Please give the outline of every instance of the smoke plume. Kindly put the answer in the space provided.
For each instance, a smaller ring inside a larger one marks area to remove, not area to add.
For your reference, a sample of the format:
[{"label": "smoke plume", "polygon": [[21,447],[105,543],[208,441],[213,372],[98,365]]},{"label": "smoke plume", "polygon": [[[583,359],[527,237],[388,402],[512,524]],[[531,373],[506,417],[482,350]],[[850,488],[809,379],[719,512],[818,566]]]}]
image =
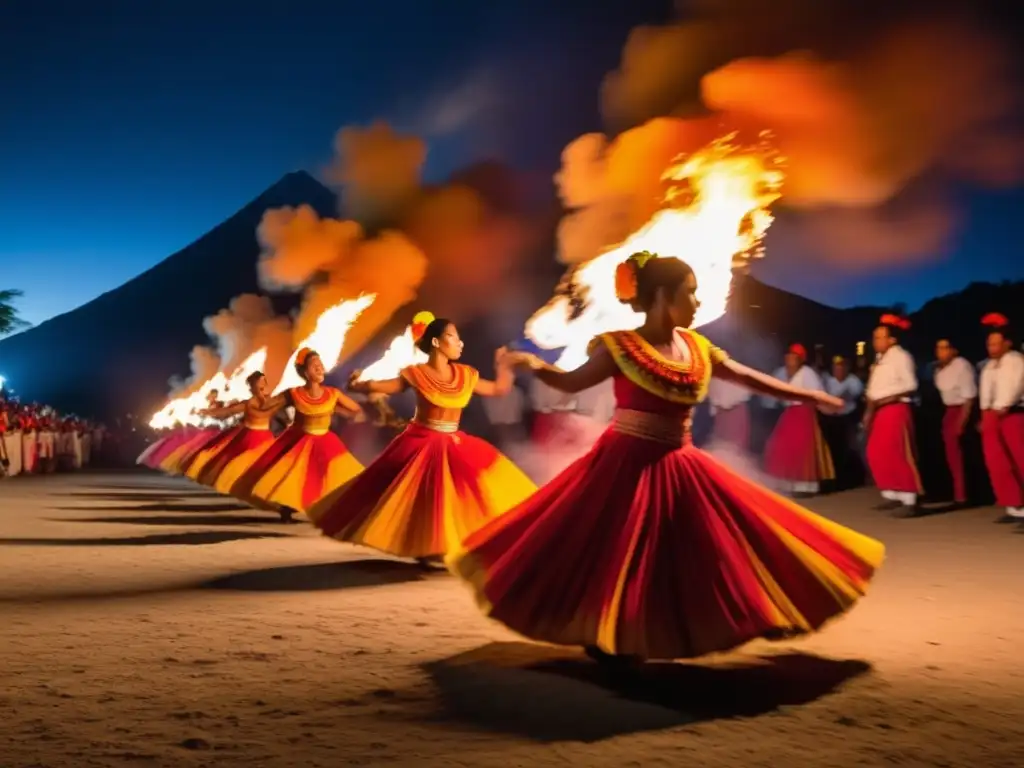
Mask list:
[{"label": "smoke plume", "polygon": [[581,211],[563,223],[560,234],[560,259],[572,263],[594,255],[594,243],[607,245],[620,239],[633,208],[642,207],[654,178],[616,178],[615,163],[637,151],[644,158],[635,175],[648,174],[648,162],[658,154],[657,142],[671,133],[658,117],[692,118],[710,114],[725,117],[730,125],[771,128],[788,163],[783,205],[796,212],[782,229],[821,255],[852,265],[890,263],[937,254],[957,221],[944,192],[956,183],[1004,187],[1024,181],[1024,143],[1020,129],[1021,103],[1018,63],[1008,42],[967,3],[853,3],[816,0],[711,0],[694,4],[686,19],[664,27],[641,27],[630,33],[619,68],[607,76],[601,91],[602,112],[609,131],[621,134],[611,143],[599,136],[583,137],[566,149],[558,185],[566,205]]},{"label": "smoke plume", "polygon": [[190,352],[190,376],[184,380],[177,376],[171,377],[168,383],[171,390],[171,397],[179,397],[191,394],[212,377],[220,370],[221,360],[214,347],[203,345],[196,345]]}]

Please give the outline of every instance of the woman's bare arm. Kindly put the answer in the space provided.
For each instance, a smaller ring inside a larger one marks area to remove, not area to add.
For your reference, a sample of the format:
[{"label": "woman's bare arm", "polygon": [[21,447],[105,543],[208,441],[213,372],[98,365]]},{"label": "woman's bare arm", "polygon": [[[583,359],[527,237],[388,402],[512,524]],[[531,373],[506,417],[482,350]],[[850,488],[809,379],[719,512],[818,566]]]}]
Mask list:
[{"label": "woman's bare arm", "polygon": [[408,385],[405,379],[400,377],[390,379],[373,381],[374,380],[363,381],[359,379],[362,371],[355,371],[350,377],[347,388],[352,392],[368,394],[396,395],[405,391]]},{"label": "woman's bare arm", "polygon": [[509,354],[506,348],[502,347],[495,352],[495,364],[496,376],[494,381],[479,378],[474,389],[474,394],[487,397],[500,397],[508,394],[514,386],[513,356]]},{"label": "woman's bare arm", "polygon": [[361,406],[355,401],[343,393],[339,390],[337,394],[337,399],[335,405],[335,413],[347,418],[360,421],[365,419],[365,414]]},{"label": "woman's bare arm", "polygon": [[799,388],[730,359],[727,359],[714,365],[713,372],[714,377],[740,385],[756,393],[773,397],[783,400],[790,400],[836,408],[842,407],[843,401],[824,392]]},{"label": "woman's bare arm", "polygon": [[244,412],[246,407],[246,402],[243,401],[217,408],[204,409],[199,412],[200,415],[218,419],[224,419]]},{"label": "woman's bare arm", "polygon": [[538,357],[531,355],[526,355],[519,359],[527,363],[540,381],[557,390],[569,394],[575,394],[591,388],[614,376],[617,371],[617,365],[604,345],[597,347],[586,362],[578,368],[570,371],[565,371],[545,363]]}]

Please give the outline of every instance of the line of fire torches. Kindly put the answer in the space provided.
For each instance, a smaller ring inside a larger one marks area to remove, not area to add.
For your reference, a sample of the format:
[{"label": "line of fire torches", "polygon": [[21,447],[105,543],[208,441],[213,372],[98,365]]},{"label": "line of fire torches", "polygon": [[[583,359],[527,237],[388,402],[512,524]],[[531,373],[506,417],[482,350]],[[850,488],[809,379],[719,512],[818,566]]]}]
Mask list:
[{"label": "line of fire torches", "polygon": [[[635,326],[642,317],[614,298],[615,267],[635,251],[644,250],[685,259],[696,272],[701,300],[695,325],[703,326],[724,314],[734,270],[745,268],[750,259],[762,256],[761,243],[773,219],[769,207],[781,196],[784,160],[774,152],[765,133],[755,145],[745,146],[735,144],[735,133],[718,139],[697,152],[677,158],[661,178],[668,185],[662,208],[623,242],[574,269],[550,302],[536,312],[526,324],[525,335],[542,349],[562,350],[556,365],[570,370],[584,361],[588,342],[601,332]],[[250,397],[245,378],[266,365],[267,349],[253,353],[229,375],[218,373],[191,395],[170,401],[149,423],[157,429],[184,424],[210,424],[216,421],[197,414],[206,404],[206,393],[216,389],[222,402],[238,402]],[[298,345],[273,393],[303,384],[293,365],[296,351],[304,346],[317,350],[329,370],[337,365],[348,332],[377,296],[370,293],[338,304],[322,313],[313,332]],[[404,367],[426,361],[427,356],[415,347],[411,327],[391,341],[383,356],[362,371],[360,380],[395,379]],[[391,408],[386,397],[371,396],[368,400],[376,412],[375,424],[400,428],[405,423]]]}]

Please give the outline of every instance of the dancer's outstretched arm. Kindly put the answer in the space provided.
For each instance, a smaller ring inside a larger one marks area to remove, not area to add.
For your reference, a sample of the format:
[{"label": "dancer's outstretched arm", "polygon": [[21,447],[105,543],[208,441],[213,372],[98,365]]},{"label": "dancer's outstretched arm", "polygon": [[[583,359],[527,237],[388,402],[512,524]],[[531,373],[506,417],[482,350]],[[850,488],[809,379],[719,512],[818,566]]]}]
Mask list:
[{"label": "dancer's outstretched arm", "polygon": [[360,380],[362,370],[356,370],[350,375],[347,388],[351,392],[366,394],[396,395],[406,390],[408,385],[404,378],[400,377],[385,380],[367,381]]},{"label": "dancer's outstretched arm", "polygon": [[335,405],[335,413],[356,422],[363,422],[366,418],[362,406],[339,390],[337,394],[337,399]]},{"label": "dancer's outstretched arm", "polygon": [[559,391],[569,394],[575,394],[591,388],[612,377],[617,371],[616,364],[604,344],[596,347],[587,361],[577,369],[565,371],[548,364],[535,355],[527,353],[510,353],[509,357],[512,364],[528,366],[537,378],[547,385]]},{"label": "dancer's outstretched arm", "polygon": [[782,400],[793,400],[820,406],[829,409],[840,409],[843,405],[843,401],[822,391],[809,390],[794,386],[730,359],[727,359],[714,365],[713,376],[745,387],[759,394],[767,395]]},{"label": "dancer's outstretched arm", "polygon": [[246,407],[246,401],[240,401],[223,407],[215,408],[203,409],[199,411],[199,415],[217,419],[224,419],[244,412]]},{"label": "dancer's outstretched arm", "polygon": [[479,378],[474,389],[474,394],[487,397],[500,397],[509,393],[514,385],[514,358],[504,346],[495,351],[495,363],[496,377],[494,381]]}]

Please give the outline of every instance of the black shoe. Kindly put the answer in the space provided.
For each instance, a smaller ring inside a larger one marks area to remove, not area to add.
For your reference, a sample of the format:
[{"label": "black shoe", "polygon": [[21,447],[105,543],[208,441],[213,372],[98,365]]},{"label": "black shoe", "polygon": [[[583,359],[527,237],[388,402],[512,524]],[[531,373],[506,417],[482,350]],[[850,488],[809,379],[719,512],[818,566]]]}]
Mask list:
[{"label": "black shoe", "polygon": [[884,500],[872,508],[877,511],[894,511],[904,506],[902,503],[896,500]]},{"label": "black shoe", "polygon": [[1005,514],[993,522],[1000,524],[1024,523],[1024,518],[1007,514]]},{"label": "black shoe", "polygon": [[285,524],[290,524],[296,522],[293,516],[295,511],[290,508],[285,507],[281,507],[278,511],[281,519],[281,522]]}]

